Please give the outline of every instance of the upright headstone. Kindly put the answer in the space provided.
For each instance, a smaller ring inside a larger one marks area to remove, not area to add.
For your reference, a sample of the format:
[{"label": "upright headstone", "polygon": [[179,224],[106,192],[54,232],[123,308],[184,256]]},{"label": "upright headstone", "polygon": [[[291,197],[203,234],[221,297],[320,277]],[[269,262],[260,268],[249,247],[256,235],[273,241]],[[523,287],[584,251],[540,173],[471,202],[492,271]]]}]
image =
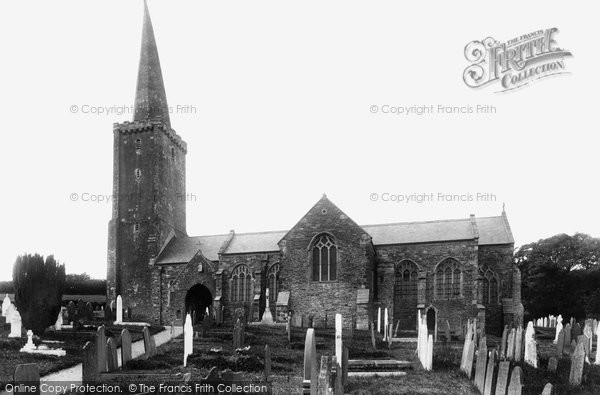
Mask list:
[{"label": "upright headstone", "polygon": [[268,381],[270,373],[271,373],[271,354],[270,349],[268,344],[266,344],[264,350],[264,373],[265,381]]},{"label": "upright headstone", "polygon": [[521,395],[522,391],[522,371],[520,366],[515,366],[512,371],[511,376],[510,383],[508,389],[507,395]]},{"label": "upright headstone", "polygon": [[584,335],[579,335],[577,339],[577,344],[582,343],[584,347],[585,358],[585,362],[589,363],[589,339]]},{"label": "upright headstone", "polygon": [[81,299],[79,299],[77,303],[77,317],[81,319],[86,317],[86,307],[85,302]]},{"label": "upright headstone", "polygon": [[13,393],[20,393],[16,390],[22,385],[27,387],[23,388],[28,390],[22,392],[25,392],[28,394],[40,395],[40,375],[38,365],[34,363],[29,363],[27,364],[21,364],[17,365],[14,371],[13,378],[14,389]]},{"label": "upright headstone", "polygon": [[234,325],[233,332],[233,346],[234,350],[242,347],[243,343],[242,342],[242,324],[239,318],[238,319]]},{"label": "upright headstone", "polygon": [[494,370],[496,359],[496,350],[491,350],[486,371],[484,388],[483,395],[492,395],[492,390],[493,390],[492,386],[493,382]]},{"label": "upright headstone", "polygon": [[188,356],[193,354],[193,333],[192,320],[191,316],[188,312],[185,317],[184,330],[184,350],[183,363],[185,368],[187,365],[187,360]]},{"label": "upright headstone", "polygon": [[571,339],[577,339],[579,335],[583,334],[582,333],[582,330],[580,326],[576,321],[572,326],[571,331]]},{"label": "upright headstone", "polygon": [[564,338],[565,336],[564,331],[565,330],[561,329],[557,336],[556,351],[559,358],[562,356],[564,349]]},{"label": "upright headstone", "polygon": [[465,362],[465,372],[467,376],[468,379],[470,380],[472,376],[473,364],[474,357],[475,351],[475,343],[476,342],[473,341],[469,342],[469,346]]},{"label": "upright headstone", "polygon": [[132,339],[130,334],[127,329],[123,329],[121,333],[121,359],[122,363],[121,364],[124,369],[126,365],[132,358]]},{"label": "upright headstone", "polygon": [[465,336],[462,355],[461,360],[460,368],[463,372],[467,373],[467,355],[469,351],[470,344],[472,343],[473,339],[473,328],[470,319],[467,324],[466,336]]},{"label": "upright headstone", "polygon": [[558,364],[558,361],[556,357],[550,357],[548,363],[548,371],[552,372],[556,372]]},{"label": "upright headstone", "polygon": [[487,349],[486,340],[485,336],[482,336],[480,342],[479,348],[477,352],[477,359],[476,364],[475,379],[474,384],[482,394],[484,391],[485,377],[487,365],[487,355],[488,357]]},{"label": "upright headstone", "polygon": [[107,371],[107,361],[106,346],[107,338],[106,340],[105,328],[103,324],[102,326],[98,327],[96,335],[96,343],[95,347],[97,358],[97,362],[96,367],[97,365],[98,372],[102,373]]},{"label": "upright headstone", "polygon": [[85,313],[86,319],[90,321],[93,320],[94,315],[93,314],[94,311],[93,306],[91,302],[87,302],[85,305]]},{"label": "upright headstone", "polygon": [[583,371],[585,355],[584,344],[582,343],[578,343],[572,356],[571,361],[571,366],[569,378],[569,384],[577,386],[581,384],[582,375]]},{"label": "upright headstone", "polygon": [[586,349],[586,362],[590,363],[589,362],[589,357],[591,354],[593,343],[592,320],[587,320],[586,323],[585,328],[584,326],[583,334],[586,338],[587,342]]},{"label": "upright headstone", "polygon": [[496,385],[495,395],[504,395],[506,394],[508,379],[510,365],[510,361],[502,361],[499,365],[498,375]]},{"label": "upright headstone", "polygon": [[377,321],[377,332],[380,333],[381,333],[381,307],[378,308]]},{"label": "upright headstone", "polygon": [[343,348],[342,369],[342,384],[345,386],[347,384],[348,372],[348,367],[349,351],[348,347],[344,346]]},{"label": "upright headstone", "polygon": [[534,337],[534,330],[532,324],[530,328],[529,325],[525,336],[525,362],[530,365],[536,368],[538,367],[537,354],[537,345],[536,341]]},{"label": "upright headstone", "polygon": [[66,321],[69,323],[75,321],[76,310],[74,301],[69,301],[69,302],[67,305],[68,320]]},{"label": "upright headstone", "polygon": [[376,350],[376,340],[375,336],[374,327],[375,326],[371,325],[371,343],[373,350]]},{"label": "upright headstone", "polygon": [[557,323],[555,329],[555,336],[554,343],[556,344],[558,341],[559,333],[563,328],[562,320],[562,316],[560,314],[557,319]]},{"label": "upright headstone", "polygon": [[515,328],[511,328],[508,338],[507,345],[507,351],[506,358],[513,361],[514,357],[515,345],[515,341],[516,333]]},{"label": "upright headstone", "polygon": [[343,330],[342,315],[338,313],[335,316],[335,350],[336,362],[339,366],[335,367],[341,372],[342,355],[343,349],[342,336]]},{"label": "upright headstone", "polygon": [[288,342],[291,342],[291,317],[288,317],[288,319],[286,323],[286,331]]},{"label": "upright headstone", "polygon": [[60,331],[62,329],[63,321],[62,311],[58,313],[57,319],[54,325],[54,327],[56,331]]},{"label": "upright headstone", "polygon": [[505,325],[502,335],[501,341],[500,354],[499,358],[502,360],[506,358],[507,339],[508,337],[508,327],[509,326]]},{"label": "upright headstone", "polygon": [[542,394],[543,395],[552,395],[553,393],[553,386],[551,383],[547,383],[544,387]]},{"label": "upright headstone", "polygon": [[149,358],[153,357],[156,353],[156,348],[154,339],[152,335],[151,335],[147,326],[145,326],[142,331],[143,335],[144,344],[145,352],[144,356],[145,358]]},{"label": "upright headstone", "polygon": [[388,318],[388,308],[385,308],[384,313],[383,330],[384,328],[384,339],[382,340],[386,341],[387,339]]},{"label": "upright headstone", "polygon": [[111,337],[112,338],[108,338],[106,345],[107,353],[107,368],[109,372],[118,370],[118,359],[117,348],[115,340]]},{"label": "upright headstone", "polygon": [[565,324],[567,325],[563,328],[564,334],[564,349],[566,354],[570,354],[573,350],[570,350],[571,342],[571,325],[569,324]]},{"label": "upright headstone", "polygon": [[98,380],[98,358],[97,354],[96,349],[97,342],[87,341],[83,348],[82,375],[82,380],[83,384],[95,382]]},{"label": "upright headstone", "polygon": [[123,322],[123,306],[121,294],[117,296],[116,309],[116,322],[119,323]]},{"label": "upright headstone", "polygon": [[12,303],[8,295],[9,294],[6,294],[3,300],[2,305],[2,316],[6,317],[7,315],[8,309],[9,307]]},{"label": "upright headstone", "polygon": [[316,342],[315,333],[313,328],[309,328],[306,333],[304,355],[304,368],[303,383],[304,393],[316,394],[317,390],[317,363]]},{"label": "upright headstone", "polygon": [[10,338],[18,338],[22,337],[22,323],[20,314],[16,308],[8,310],[12,310],[12,313],[8,313],[10,316],[10,323],[11,327],[10,332],[8,336]]},{"label": "upright headstone", "polygon": [[520,362],[522,358],[523,354],[523,331],[522,327],[519,326],[516,331],[515,338],[515,354],[514,359],[516,362]]},{"label": "upright headstone", "polygon": [[450,342],[451,340],[451,331],[450,324],[448,320],[446,320],[445,335],[445,341]]},{"label": "upright headstone", "polygon": [[321,395],[321,394],[326,395],[332,393],[331,380],[331,357],[323,355],[321,358],[320,368],[318,378],[318,394]]}]

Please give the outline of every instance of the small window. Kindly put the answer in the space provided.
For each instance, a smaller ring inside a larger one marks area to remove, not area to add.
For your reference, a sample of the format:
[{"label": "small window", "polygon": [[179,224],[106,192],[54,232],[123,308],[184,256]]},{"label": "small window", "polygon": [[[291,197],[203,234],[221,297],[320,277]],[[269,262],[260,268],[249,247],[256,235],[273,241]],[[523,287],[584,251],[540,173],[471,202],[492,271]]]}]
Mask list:
[{"label": "small window", "polygon": [[173,160],[174,161],[176,157],[175,156],[175,148],[173,147],[171,147],[171,160]]},{"label": "small window", "polygon": [[140,224],[136,222],[136,223],[133,224],[133,232],[135,233],[139,233],[140,229]]},{"label": "small window", "polygon": [[139,137],[135,142],[135,146],[136,154],[141,154],[142,145],[142,141]]},{"label": "small window", "polygon": [[139,181],[141,178],[141,170],[138,168],[136,168],[135,171],[135,175],[136,181]]}]

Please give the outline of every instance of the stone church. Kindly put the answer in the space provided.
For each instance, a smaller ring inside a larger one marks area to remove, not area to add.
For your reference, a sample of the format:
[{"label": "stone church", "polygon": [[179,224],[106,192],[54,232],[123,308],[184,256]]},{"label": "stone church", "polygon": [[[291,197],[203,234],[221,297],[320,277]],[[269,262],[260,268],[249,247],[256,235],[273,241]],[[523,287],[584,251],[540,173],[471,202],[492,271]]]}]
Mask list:
[{"label": "stone church", "polygon": [[114,124],[113,197],[112,218],[109,223],[107,279],[107,297],[110,302],[120,295],[132,319],[141,319],[156,324],[181,323],[188,311],[197,323],[208,309],[212,317],[227,321],[242,311],[249,320],[259,320],[267,304],[278,322],[292,316],[292,325],[332,326],[334,313],[343,313],[345,326],[364,328],[377,317],[378,307],[388,308],[391,323],[403,330],[415,330],[418,311],[426,315],[429,329],[442,331],[448,325],[458,333],[469,318],[476,317],[489,333],[499,333],[504,325],[522,320],[520,293],[520,273],[513,263],[514,242],[506,213],[493,217],[474,217],[451,220],[359,225],[324,195],[315,204],[291,229],[282,231],[212,235],[191,237],[186,232],[186,143],[171,126],[161,69],[150,16],[145,5],[141,49],[133,121]]}]

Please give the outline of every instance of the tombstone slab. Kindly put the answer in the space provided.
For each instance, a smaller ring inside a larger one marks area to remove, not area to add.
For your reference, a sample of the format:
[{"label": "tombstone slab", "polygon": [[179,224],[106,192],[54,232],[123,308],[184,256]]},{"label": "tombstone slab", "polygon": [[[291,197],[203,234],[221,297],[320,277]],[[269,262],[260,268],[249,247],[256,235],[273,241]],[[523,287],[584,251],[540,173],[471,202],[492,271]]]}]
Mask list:
[{"label": "tombstone slab", "polygon": [[115,340],[111,337],[112,338],[108,338],[106,345],[107,353],[107,368],[108,372],[112,372],[118,370],[119,366],[118,365],[118,359],[117,348]]},{"label": "tombstone slab", "polygon": [[121,331],[121,359],[122,363],[121,364],[124,369],[126,365],[132,358],[132,339],[129,332],[126,328]]},{"label": "tombstone slab", "polygon": [[13,378],[15,387],[20,385],[31,386],[35,386],[35,391],[25,391],[26,393],[31,394],[40,394],[40,375],[38,366],[34,363],[29,363],[27,364],[21,364],[17,365],[14,371]]},{"label": "tombstone slab", "polygon": [[492,395],[492,387],[494,372],[495,363],[496,359],[496,351],[492,350],[490,354],[486,371],[484,388],[483,395]]},{"label": "tombstone slab", "polygon": [[477,352],[476,368],[475,375],[475,385],[482,394],[484,391],[485,379],[487,364],[487,356],[488,356],[486,343],[485,336],[481,338],[480,346]]},{"label": "tombstone slab", "polygon": [[553,393],[553,386],[551,383],[547,383],[544,387],[542,394],[543,395],[552,395]]},{"label": "tombstone slab", "polygon": [[550,357],[548,363],[548,371],[555,372],[557,371],[558,361],[559,360],[555,357]]},{"label": "tombstone slab", "polygon": [[512,371],[511,376],[510,383],[508,389],[507,395],[521,395],[522,391],[522,371],[520,367],[519,366],[515,366]]},{"label": "tombstone slab", "polygon": [[508,361],[502,361],[499,365],[498,375],[496,385],[495,395],[505,395],[506,393],[508,381],[510,362]]},{"label": "tombstone slab", "polygon": [[583,370],[585,357],[585,351],[583,343],[578,343],[575,348],[574,352],[571,359],[571,366],[569,378],[569,383],[576,386],[581,384]]}]

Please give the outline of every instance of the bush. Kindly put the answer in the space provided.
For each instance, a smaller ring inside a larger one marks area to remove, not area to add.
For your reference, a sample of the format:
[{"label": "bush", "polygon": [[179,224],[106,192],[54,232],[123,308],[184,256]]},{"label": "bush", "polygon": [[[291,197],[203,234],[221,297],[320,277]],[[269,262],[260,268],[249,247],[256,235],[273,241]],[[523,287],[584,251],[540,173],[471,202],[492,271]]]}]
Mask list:
[{"label": "bush", "polygon": [[58,263],[51,254],[45,259],[39,254],[32,255],[26,254],[17,258],[13,268],[13,286],[15,290],[15,303],[22,319],[23,326],[27,329],[32,330],[34,334],[41,336],[47,327],[55,323],[60,310],[65,281],[65,270],[64,265]]}]

